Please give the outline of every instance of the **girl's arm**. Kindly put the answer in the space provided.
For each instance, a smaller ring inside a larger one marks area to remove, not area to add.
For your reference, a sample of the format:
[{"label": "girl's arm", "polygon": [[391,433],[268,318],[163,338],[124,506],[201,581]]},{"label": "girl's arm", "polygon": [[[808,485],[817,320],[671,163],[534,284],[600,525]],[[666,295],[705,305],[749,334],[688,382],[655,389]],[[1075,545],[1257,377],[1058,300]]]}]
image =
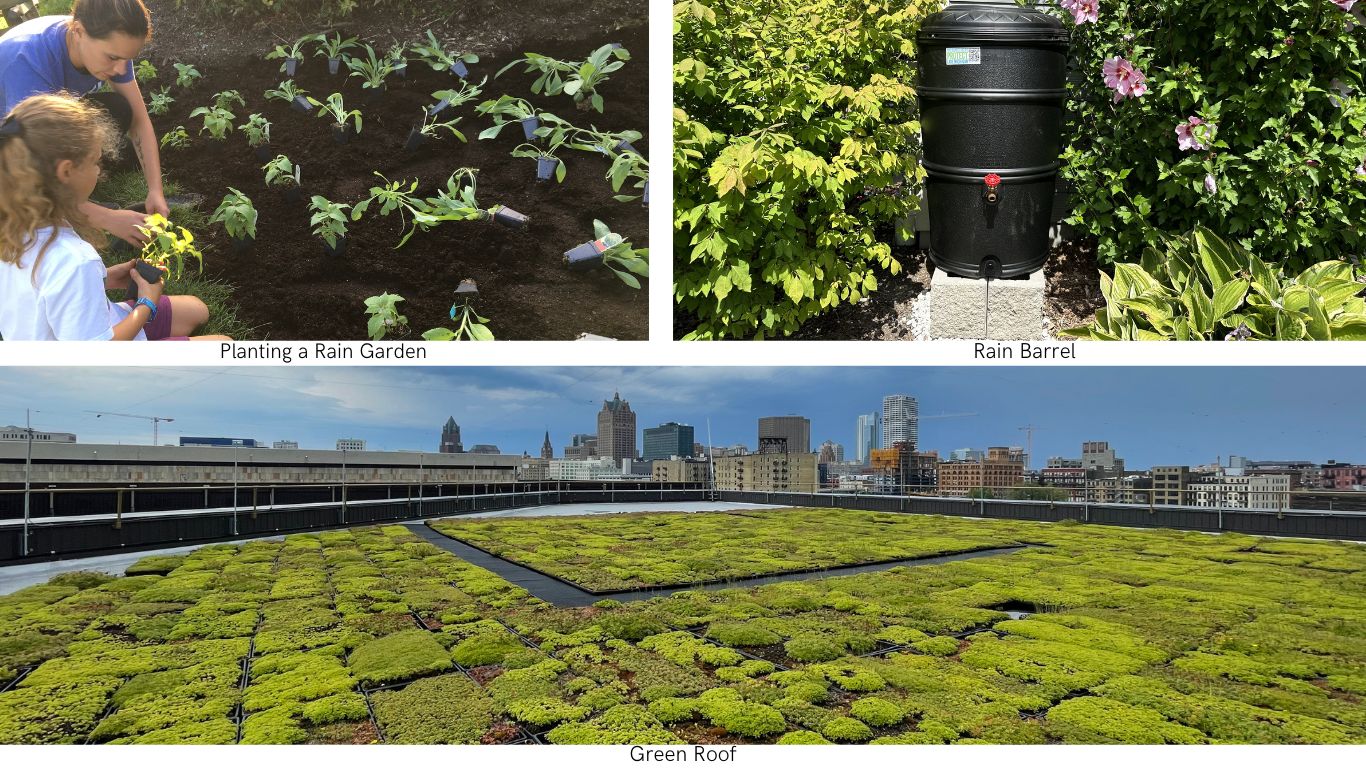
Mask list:
[{"label": "girl's arm", "polygon": [[[127,341],[135,339],[151,319],[151,310],[141,304],[137,304],[127,317],[112,327],[114,341]],[[163,283],[149,284],[134,268],[129,273],[138,288],[138,294],[140,298],[145,298],[156,304],[163,291]]]},{"label": "girl's arm", "polygon": [[133,119],[128,138],[141,164],[147,185],[146,213],[169,216],[169,210],[164,197],[159,141],[144,102],[138,82],[134,79],[126,83],[109,82],[115,92],[123,96],[128,102],[132,110]]}]

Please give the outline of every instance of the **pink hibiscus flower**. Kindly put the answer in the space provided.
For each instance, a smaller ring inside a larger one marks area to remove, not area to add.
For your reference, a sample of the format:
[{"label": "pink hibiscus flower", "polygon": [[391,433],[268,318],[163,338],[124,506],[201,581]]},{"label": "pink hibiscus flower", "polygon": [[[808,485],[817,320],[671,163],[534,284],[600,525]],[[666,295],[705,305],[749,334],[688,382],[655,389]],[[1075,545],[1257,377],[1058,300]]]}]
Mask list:
[{"label": "pink hibiscus flower", "polygon": [[1344,11],[1350,12],[1356,0],[1332,0],[1332,2]]},{"label": "pink hibiscus flower", "polygon": [[1095,23],[1098,19],[1098,0],[1071,0],[1070,6],[1064,4],[1064,8],[1072,13],[1074,18],[1074,23],[1078,25],[1088,22]]},{"label": "pink hibiscus flower", "polygon": [[1132,63],[1122,57],[1114,57],[1105,60],[1103,67],[1104,82],[1106,86],[1115,90],[1114,100],[1116,103],[1128,97],[1140,97],[1147,91],[1146,76]]},{"label": "pink hibiscus flower", "polygon": [[1362,162],[1355,170],[1356,175],[1362,177],[1366,177],[1366,162]]},{"label": "pink hibiscus flower", "polygon": [[1214,195],[1217,191],[1217,186],[1215,178],[1212,174],[1207,174],[1204,181],[1204,187],[1207,193]]},{"label": "pink hibiscus flower", "polygon": [[1175,130],[1178,140],[1179,148],[1184,151],[1196,150],[1203,151],[1211,145],[1217,132],[1217,126],[1212,123],[1208,123],[1196,116],[1190,116],[1187,121],[1179,124]]}]

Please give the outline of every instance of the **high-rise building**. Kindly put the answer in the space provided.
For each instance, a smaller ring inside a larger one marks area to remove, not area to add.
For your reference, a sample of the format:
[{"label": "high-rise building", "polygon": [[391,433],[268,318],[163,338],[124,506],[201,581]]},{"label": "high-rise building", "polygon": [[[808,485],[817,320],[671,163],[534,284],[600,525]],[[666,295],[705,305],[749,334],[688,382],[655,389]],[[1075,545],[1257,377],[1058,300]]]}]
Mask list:
[{"label": "high-rise building", "polygon": [[642,458],[647,461],[672,458],[673,457],[686,458],[692,455],[694,443],[694,428],[688,425],[669,422],[656,427],[643,430],[643,449]]},{"label": "high-rise building", "polygon": [[805,417],[789,415],[785,416],[761,417],[758,421],[758,440],[760,453],[782,453],[805,454],[811,453],[810,440],[810,420]]},{"label": "high-rise building", "polygon": [[856,431],[856,461],[866,464],[869,460],[871,450],[882,447],[881,437],[882,427],[881,413],[874,413],[858,415]]},{"label": "high-rise building", "polygon": [[823,464],[842,463],[844,460],[844,447],[840,444],[834,442],[830,440],[827,440],[822,443],[819,451],[818,463]]},{"label": "high-rise building", "polygon": [[631,409],[628,401],[622,400],[618,392],[611,401],[604,401],[603,406],[597,417],[597,452],[600,457],[616,460],[625,459],[634,459],[636,454],[636,415]]},{"label": "high-rise building", "polygon": [[918,403],[913,397],[905,395],[890,395],[883,398],[882,423],[882,447],[892,447],[900,443],[908,443],[913,451],[918,447]]},{"label": "high-rise building", "polygon": [[540,458],[545,459],[550,459],[554,458],[554,450],[549,437],[548,431],[546,431],[541,449]]},{"label": "high-rise building", "polygon": [[341,451],[362,451],[366,450],[366,441],[362,439],[338,439],[336,442],[336,450]]},{"label": "high-rise building", "polygon": [[463,453],[464,451],[461,441],[460,427],[451,416],[443,427],[439,451],[441,453]]}]

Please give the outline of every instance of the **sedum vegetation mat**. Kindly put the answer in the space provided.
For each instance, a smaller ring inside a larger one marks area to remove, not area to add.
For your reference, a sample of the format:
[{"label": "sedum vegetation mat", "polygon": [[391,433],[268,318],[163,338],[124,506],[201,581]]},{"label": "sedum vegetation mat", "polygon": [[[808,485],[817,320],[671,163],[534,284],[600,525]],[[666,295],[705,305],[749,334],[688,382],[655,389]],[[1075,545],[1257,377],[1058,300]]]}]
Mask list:
[{"label": "sedum vegetation mat", "polygon": [[[1366,552],[1360,544],[1060,524],[960,521],[987,536],[1011,536],[1051,545],[995,557],[745,589],[693,590],[626,606],[609,600],[587,609],[557,609],[393,525],[202,548],[188,555],[147,557],[122,578],[73,572],[0,599],[0,740],[16,743],[863,743],[1366,743]],[[907,515],[905,524],[938,536],[943,520]],[[827,510],[828,522],[858,526],[867,513]],[[791,539],[815,538],[793,522]],[[700,513],[679,519],[711,524]]]},{"label": "sedum vegetation mat", "polygon": [[511,519],[456,519],[431,522],[432,529],[511,561],[570,582],[594,593],[705,583],[945,555],[1021,545],[1020,529],[946,517],[918,517],[888,513],[825,509],[795,508],[714,513],[659,513]]}]

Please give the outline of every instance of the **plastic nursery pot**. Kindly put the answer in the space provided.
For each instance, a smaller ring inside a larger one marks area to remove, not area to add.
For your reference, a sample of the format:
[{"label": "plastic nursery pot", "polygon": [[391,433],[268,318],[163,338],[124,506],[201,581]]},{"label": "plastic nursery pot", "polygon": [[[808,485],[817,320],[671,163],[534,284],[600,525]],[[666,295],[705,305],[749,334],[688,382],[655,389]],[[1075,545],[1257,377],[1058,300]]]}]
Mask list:
[{"label": "plastic nursery pot", "polygon": [[255,237],[235,238],[234,236],[231,240],[231,249],[232,253],[239,255],[249,251],[254,247]]},{"label": "plastic nursery pot", "polygon": [[428,110],[429,116],[436,116],[449,107],[450,103],[449,99],[442,99],[435,105]]},{"label": "plastic nursery pot", "polygon": [[332,75],[338,75],[340,63],[340,58],[329,58],[329,73]]},{"label": "plastic nursery pot", "polygon": [[289,78],[293,78],[296,76],[299,60],[295,58],[287,58],[285,61],[285,70],[286,74]]},{"label": "plastic nursery pot", "polygon": [[450,66],[450,71],[462,79],[467,78],[469,72],[463,61],[456,61]]},{"label": "plastic nursery pot", "polygon": [[537,159],[537,181],[544,181],[549,180],[554,174],[560,162],[557,158],[549,157],[541,157]]},{"label": "plastic nursery pot", "polygon": [[300,202],[303,198],[303,190],[297,186],[284,187],[282,193],[285,201],[292,204]]},{"label": "plastic nursery pot", "polygon": [[499,207],[493,211],[493,220],[500,225],[513,230],[524,230],[528,227],[529,219],[527,216],[507,207]]},{"label": "plastic nursery pot", "polygon": [[650,192],[649,191],[649,182],[647,181],[645,182],[642,203],[645,207],[649,205]]},{"label": "plastic nursery pot", "polygon": [[311,102],[310,104],[305,96],[296,96],[292,103],[292,106],[295,110],[306,113],[311,112],[313,108]]},{"label": "plastic nursery pot", "polygon": [[372,105],[384,95],[387,90],[382,86],[379,88],[363,88],[361,94],[362,104],[367,105]]},{"label": "plastic nursery pot", "polygon": [[619,153],[630,152],[640,155],[641,154],[630,142],[622,140],[614,147],[614,151]]},{"label": "plastic nursery pot", "polygon": [[[161,270],[139,259],[134,262],[134,268],[142,277],[146,281],[151,284],[155,284],[162,281],[165,275]],[[137,283],[130,278],[125,299],[129,301],[134,301],[138,298],[139,292]]]},{"label": "plastic nursery pot", "polygon": [[564,260],[571,269],[592,267],[600,263],[606,247],[600,239],[591,242],[583,243],[564,253]]},{"label": "plastic nursery pot", "polygon": [[533,116],[519,121],[523,129],[525,139],[529,141],[534,139],[536,130],[540,127],[541,123],[538,117]]},{"label": "plastic nursery pot", "polygon": [[410,130],[405,146],[405,151],[410,153],[415,152],[425,143],[427,137],[421,133],[420,129],[414,128]]},{"label": "plastic nursery pot", "polygon": [[462,280],[454,293],[458,296],[472,298],[477,297],[479,293],[477,281],[468,278]]},{"label": "plastic nursery pot", "polygon": [[338,238],[335,245],[329,245],[324,241],[323,251],[326,256],[334,258],[338,258],[344,255],[347,249],[348,241],[347,237],[343,236]]},{"label": "plastic nursery pot", "polygon": [[333,126],[332,133],[335,143],[343,145],[348,144],[350,140],[350,129],[346,127]]},{"label": "plastic nursery pot", "polygon": [[400,63],[395,62],[392,73],[400,77],[406,78],[407,72],[407,66],[406,62],[400,64]]},{"label": "plastic nursery pot", "polygon": [[264,144],[254,148],[254,155],[257,161],[263,163],[270,161],[273,156],[269,144]]}]

